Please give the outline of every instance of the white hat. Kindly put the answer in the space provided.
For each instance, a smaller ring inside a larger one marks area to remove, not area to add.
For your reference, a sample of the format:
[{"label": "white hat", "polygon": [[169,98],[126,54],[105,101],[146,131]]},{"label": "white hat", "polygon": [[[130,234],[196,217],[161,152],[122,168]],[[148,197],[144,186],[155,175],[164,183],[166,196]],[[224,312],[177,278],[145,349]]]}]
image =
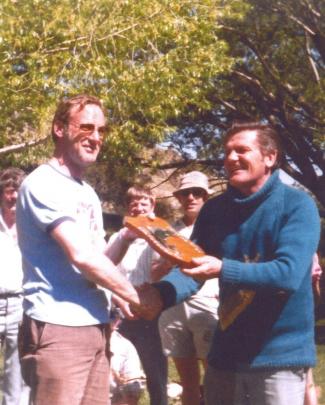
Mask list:
[{"label": "white hat", "polygon": [[213,192],[214,191],[209,188],[208,178],[204,173],[197,171],[192,171],[182,176],[178,189],[173,192],[173,195],[175,195],[180,191],[185,189],[194,188],[200,188],[204,189],[207,193],[208,194],[212,194]]}]

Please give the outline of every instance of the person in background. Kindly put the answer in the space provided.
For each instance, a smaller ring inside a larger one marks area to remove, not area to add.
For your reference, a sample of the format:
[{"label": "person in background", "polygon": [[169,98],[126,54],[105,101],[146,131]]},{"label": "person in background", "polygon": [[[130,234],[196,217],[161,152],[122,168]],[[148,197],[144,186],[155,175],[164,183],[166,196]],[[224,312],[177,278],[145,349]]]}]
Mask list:
[{"label": "person in background", "polygon": [[[163,353],[158,327],[158,318],[151,320],[139,319],[135,319],[122,302],[120,307],[126,316],[119,325],[119,333],[133,343],[137,350],[146,376],[147,387],[149,394],[151,405],[167,405],[167,360]],[[134,286],[138,287],[145,283],[151,282],[156,278],[152,273],[152,264],[154,256],[154,252],[145,240],[137,237],[129,246],[126,253],[118,266],[119,269]],[[137,186],[133,186],[128,189],[126,195],[127,215],[131,216],[146,215],[153,215],[155,206],[155,197],[149,188]],[[111,236],[108,242],[108,247],[113,246],[119,238],[120,231]]]},{"label": "person in background", "polygon": [[29,391],[22,378],[18,352],[18,327],[22,319],[23,308],[22,310],[23,291],[22,286],[23,276],[21,256],[17,241],[16,222],[16,203],[18,190],[25,176],[25,172],[18,168],[12,167],[0,171],[0,249],[2,257],[2,267],[0,273],[0,327],[1,345],[4,345],[4,365],[3,394],[2,405],[17,405],[28,404]]},{"label": "person in background", "polygon": [[140,397],[144,390],[145,384],[145,378],[137,352],[133,344],[121,335],[118,330],[121,318],[120,312],[117,307],[114,311],[114,320],[112,323],[112,330],[110,342],[110,348],[111,356],[110,360],[111,370],[110,386],[111,400],[111,405],[137,405],[139,401]]},{"label": "person in background", "polygon": [[54,152],[51,159],[37,168],[25,178],[19,190],[16,215],[19,246],[22,252],[24,273],[24,315],[19,334],[21,365],[24,379],[31,387],[33,405],[84,405],[107,404],[109,400],[109,366],[107,344],[109,339],[110,307],[110,291],[140,310],[141,306],[138,292],[118,270],[114,264],[126,249],[129,242],[127,233],[120,234],[118,242],[113,249],[107,249],[105,244],[101,205],[96,193],[83,179],[86,168],[96,160],[107,131],[105,112],[100,100],[90,95],[78,95],[63,100],[59,103],[52,122],[52,135],[54,143]]},{"label": "person in background", "polygon": [[[321,298],[320,281],[322,274],[322,269],[319,262],[319,258],[316,252],[313,257],[312,270],[311,268],[312,283],[314,295],[315,302],[316,306],[320,301]],[[318,405],[318,395],[317,388],[314,381],[312,368],[310,368],[307,373],[306,386],[304,405]]]},{"label": "person in background", "polygon": [[205,251],[206,255],[192,260],[194,268],[173,270],[156,284],[145,286],[147,296],[151,298],[156,310],[149,315],[154,316],[160,305],[166,308],[193,294],[200,288],[203,281],[219,277],[220,297],[218,326],[210,349],[204,383],[205,405],[256,405],[286,405],[290,403],[303,405],[306,385],[306,371],[316,363],[316,352],[314,336],[313,295],[310,275],[313,257],[318,246],[320,234],[320,219],[316,203],[307,193],[284,184],[280,181],[278,168],[281,160],[281,148],[276,131],[270,126],[260,123],[247,122],[233,124],[224,138],[224,163],[229,183],[227,191],[207,201],[202,208],[196,221],[191,239]]},{"label": "person in background", "polygon": [[320,282],[323,272],[322,268],[319,261],[319,257],[317,253],[315,253],[313,257],[313,261],[311,273],[312,277],[312,284],[314,293],[315,303],[316,306],[320,303],[321,299],[321,291]]},{"label": "person in background", "polygon": [[[172,357],[179,375],[182,388],[182,405],[198,405],[200,401],[200,368],[199,359],[206,368],[206,359],[217,323],[218,297],[218,279],[207,280],[198,292],[183,302],[162,312],[159,321],[159,327],[164,353]],[[192,233],[195,221],[203,205],[207,200],[211,192],[209,188],[208,179],[204,173],[197,171],[193,171],[186,174],[181,178],[179,186],[173,194],[180,203],[183,217],[173,224],[173,228],[186,238],[190,238]],[[166,270],[170,270],[167,264]]]}]

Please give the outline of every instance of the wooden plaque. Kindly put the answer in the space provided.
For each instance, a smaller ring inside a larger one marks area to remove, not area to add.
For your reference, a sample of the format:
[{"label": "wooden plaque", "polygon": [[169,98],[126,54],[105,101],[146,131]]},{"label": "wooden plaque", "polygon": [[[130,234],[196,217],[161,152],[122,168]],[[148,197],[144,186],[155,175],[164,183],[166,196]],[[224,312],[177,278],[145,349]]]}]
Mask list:
[{"label": "wooden plaque", "polygon": [[200,247],[191,241],[180,235],[170,226],[168,222],[158,217],[152,219],[144,216],[135,216],[137,217],[126,216],[124,219],[124,225],[133,231],[140,237],[145,239],[153,249],[157,251],[162,256],[168,259],[173,263],[185,268],[191,268],[195,266],[192,262],[192,258],[203,256],[205,253]]}]

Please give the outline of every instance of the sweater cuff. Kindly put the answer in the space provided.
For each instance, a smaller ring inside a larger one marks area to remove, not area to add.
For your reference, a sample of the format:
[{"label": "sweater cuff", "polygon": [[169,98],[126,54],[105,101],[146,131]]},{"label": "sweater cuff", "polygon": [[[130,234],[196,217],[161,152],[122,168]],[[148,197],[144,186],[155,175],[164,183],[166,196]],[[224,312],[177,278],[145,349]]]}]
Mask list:
[{"label": "sweater cuff", "polygon": [[151,284],[159,291],[163,304],[163,309],[169,308],[170,307],[176,304],[176,295],[177,297],[176,291],[174,287],[170,282],[166,281],[160,281],[156,283]]},{"label": "sweater cuff", "polygon": [[222,281],[227,283],[238,284],[240,281],[240,265],[241,263],[237,261],[228,259],[223,259],[222,261],[221,276]]},{"label": "sweater cuff", "polygon": [[163,303],[165,309],[172,306],[177,304],[183,301],[199,290],[202,285],[203,284],[184,274],[176,267],[171,270],[172,271],[161,280],[153,284],[154,287],[157,288],[160,293]]}]

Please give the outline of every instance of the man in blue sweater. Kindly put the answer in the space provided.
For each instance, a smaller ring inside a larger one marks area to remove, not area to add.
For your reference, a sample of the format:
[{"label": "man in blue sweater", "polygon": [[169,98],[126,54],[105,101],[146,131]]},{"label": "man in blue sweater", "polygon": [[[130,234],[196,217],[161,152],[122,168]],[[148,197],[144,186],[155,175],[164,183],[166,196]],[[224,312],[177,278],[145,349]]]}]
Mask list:
[{"label": "man in blue sweater", "polygon": [[[208,359],[209,364],[205,378],[205,405],[247,404],[252,405],[272,405],[303,404],[306,380],[306,370],[315,365],[316,357],[314,339],[313,300],[311,281],[311,262],[319,240],[320,222],[317,208],[312,198],[306,193],[283,184],[280,180],[278,169],[281,157],[281,150],[276,132],[268,126],[257,123],[234,124],[225,136],[225,167],[229,180],[229,186],[226,192],[207,201],[200,212],[191,238],[205,250],[206,256],[192,260],[195,265],[192,269],[175,269],[154,287],[159,294],[163,307],[172,306],[197,291],[203,281],[216,277],[220,282],[220,319]],[[154,296],[153,287],[147,287],[149,292]]]}]

